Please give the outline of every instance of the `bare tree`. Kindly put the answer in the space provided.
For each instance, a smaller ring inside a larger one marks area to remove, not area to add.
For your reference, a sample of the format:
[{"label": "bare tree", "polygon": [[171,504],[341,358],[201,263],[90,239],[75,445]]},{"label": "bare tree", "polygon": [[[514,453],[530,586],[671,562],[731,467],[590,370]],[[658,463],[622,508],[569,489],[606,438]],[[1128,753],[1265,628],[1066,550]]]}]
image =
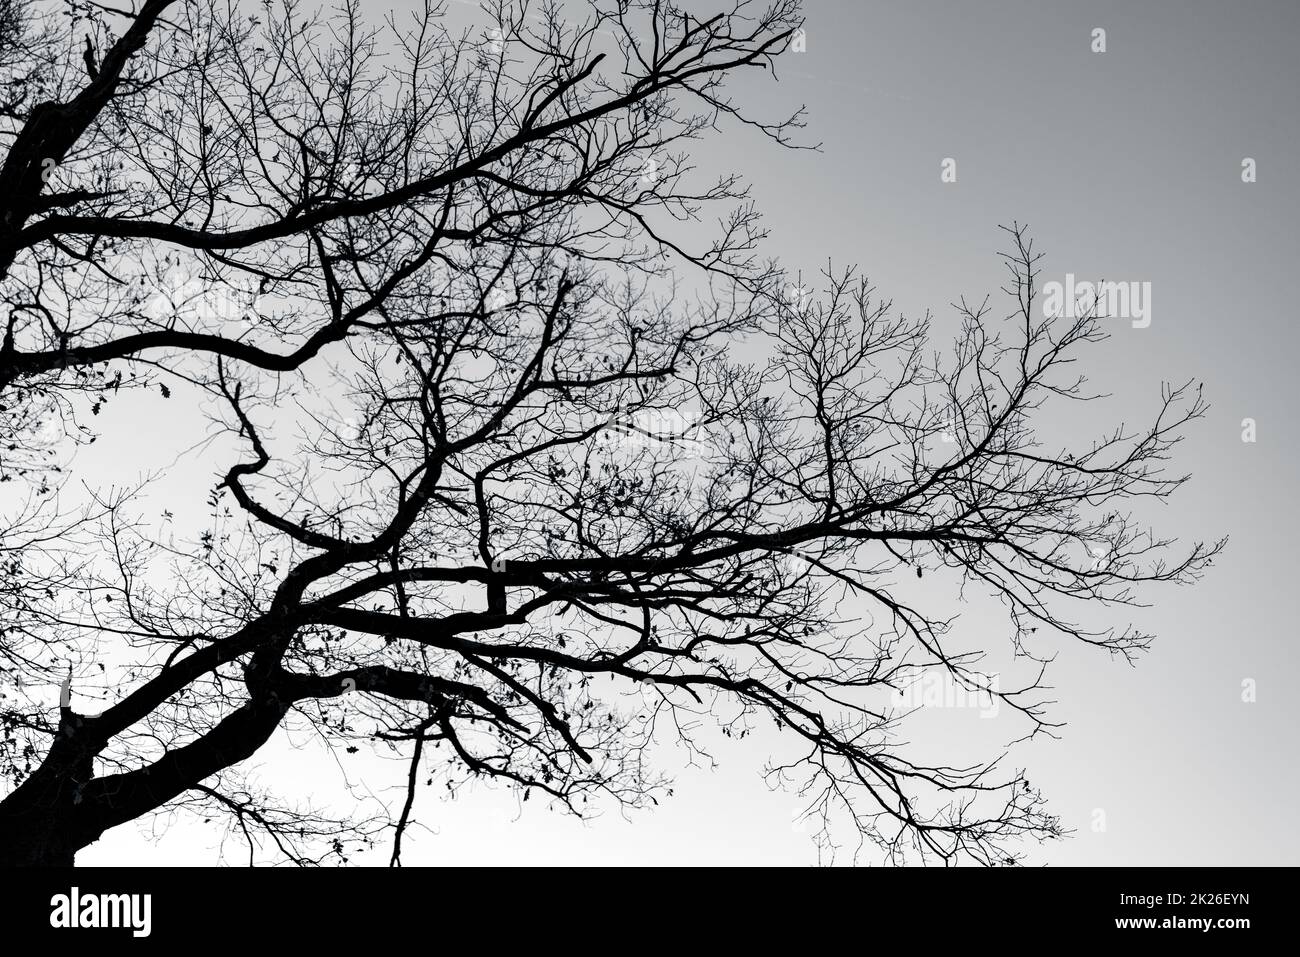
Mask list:
[{"label": "bare tree", "polygon": [[[798,746],[771,774],[799,789],[826,823],[839,814],[894,859],[1014,863],[1022,842],[1062,831],[1024,775],[989,761],[963,768],[925,762],[897,743],[899,690],[929,672],[1004,703],[1024,718],[1026,736],[1051,732],[1039,670],[1015,689],[994,682],[912,578],[932,572],[1002,602],[1015,655],[1045,661],[1051,633],[1131,657],[1149,636],[1076,622],[1072,604],[1129,605],[1139,583],[1191,581],[1219,548],[1159,539],[1129,509],[1170,495],[1185,479],[1164,469],[1184,426],[1205,410],[1194,387],[1166,388],[1151,425],[1062,448],[1037,437],[1030,421],[1043,404],[1091,398],[1072,365],[1103,333],[1103,316],[1043,317],[1036,296],[1037,256],[1019,225],[1009,229],[1010,317],[966,303],[954,347],[931,355],[929,319],[906,320],[852,272],[830,273],[814,296],[758,255],[761,227],[737,176],[699,183],[685,149],[724,121],[787,145],[801,118],[756,120],[725,97],[724,77],[750,67],[771,69],[799,23],[795,0],[698,13],[656,1],[593,3],[581,16],[557,4],[495,4],[486,34],[452,32],[440,7],[371,31],[353,6],[320,23],[298,10],[148,0],[114,33],[106,12],[25,22],[5,68],[39,86],[10,106],[0,258],[8,316],[0,368],[14,450],[39,455],[32,424],[139,385],[183,382],[208,395],[236,453],[206,500],[211,523],[193,543],[158,537],[134,516],[130,495],[99,495],[83,513],[5,536],[15,562],[2,638],[6,796],[0,803],[0,861],[63,863],[109,828],[168,808],[222,816],[249,844],[307,864],[390,830],[396,864],[421,780],[492,778],[578,813],[607,802],[643,807],[669,789],[646,753],[656,736],[699,748],[702,721],[738,737],[769,720]],[[406,795],[391,818],[341,819],[280,801],[239,776],[240,766],[284,727],[311,728],[328,747],[390,746],[407,755]],[[99,668],[108,707],[91,716],[70,707],[66,672]]]}]

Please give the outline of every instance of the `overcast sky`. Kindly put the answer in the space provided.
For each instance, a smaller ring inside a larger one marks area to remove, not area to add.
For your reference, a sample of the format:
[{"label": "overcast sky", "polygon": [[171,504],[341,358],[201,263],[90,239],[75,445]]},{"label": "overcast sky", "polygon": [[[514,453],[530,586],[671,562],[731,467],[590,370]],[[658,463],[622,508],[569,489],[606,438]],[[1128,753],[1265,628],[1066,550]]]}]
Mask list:
[{"label": "overcast sky", "polygon": [[[806,102],[817,153],[780,151],[745,130],[730,129],[696,154],[701,167],[745,174],[773,232],[769,252],[806,271],[856,262],[908,314],[932,309],[941,327],[958,297],[996,293],[1003,280],[1000,223],[1027,222],[1045,256],[1043,281],[1095,278],[1150,284],[1150,325],[1119,322],[1084,371],[1110,397],[1045,426],[1094,434],[1155,412],[1161,381],[1203,380],[1212,409],[1178,449],[1177,467],[1195,477],[1154,519],[1162,531],[1190,540],[1232,536],[1226,553],[1196,588],[1155,590],[1134,620],[1159,636],[1153,650],[1133,668],[1094,649],[1062,646],[1050,675],[1062,737],[1018,749],[1008,762],[1025,768],[1074,836],[1039,850],[1030,861],[1063,864],[1282,864],[1300,860],[1295,730],[1300,724],[1295,633],[1297,425],[1292,394],[1297,347],[1296,268],[1300,260],[1297,105],[1300,5],[1291,0],[1120,2],[807,0],[806,52],[785,56],[776,87],[754,78],[736,87],[737,96],[779,110]],[[686,767],[670,744],[660,749],[661,764],[677,776],[675,797],[627,822],[614,811],[585,824],[485,789],[450,802],[421,793],[407,863],[807,864],[816,859],[809,837],[792,820],[798,799],[763,785],[761,766],[780,744],[761,734],[715,747],[716,768]],[[79,856],[79,863],[212,863],[212,833],[181,826],[156,843],[145,824],[116,829]],[[79,467],[108,475],[164,468],[206,481],[220,464],[210,451],[176,460],[176,445],[159,440],[156,460],[114,461],[111,442],[86,450]],[[288,780],[328,801],[343,771],[282,742],[254,758],[270,780]],[[921,727],[926,753],[974,759],[992,725],[966,710]],[[395,799],[403,766],[375,760],[346,768],[351,778]],[[1004,642],[1006,620],[969,607],[959,629],[973,644]],[[129,398],[111,412],[121,429],[132,414]],[[1257,442],[1241,441],[1245,418],[1256,420]],[[1255,160],[1256,183],[1241,179],[1245,158]],[[955,161],[956,182],[941,181],[945,159]],[[1105,52],[1093,52],[1097,28],[1105,29]],[[1255,701],[1243,701],[1243,682],[1254,681]],[[196,427],[178,417],[168,428]]]}]

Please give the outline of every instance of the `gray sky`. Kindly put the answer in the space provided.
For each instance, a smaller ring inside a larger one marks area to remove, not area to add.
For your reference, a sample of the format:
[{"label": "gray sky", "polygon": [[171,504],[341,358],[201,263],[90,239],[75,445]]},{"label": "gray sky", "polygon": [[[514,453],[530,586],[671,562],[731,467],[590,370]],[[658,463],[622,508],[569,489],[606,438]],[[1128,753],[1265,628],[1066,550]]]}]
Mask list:
[{"label": "gray sky", "polygon": [[[703,169],[738,170],[750,180],[773,235],[769,252],[804,270],[855,263],[908,314],[933,309],[941,329],[957,297],[995,293],[1003,281],[1001,223],[1028,222],[1045,259],[1042,281],[1100,278],[1151,284],[1151,323],[1142,329],[1120,321],[1084,370],[1107,398],[1048,426],[1093,434],[1155,411],[1161,381],[1203,380],[1212,409],[1180,447],[1176,466],[1195,477],[1154,519],[1161,530],[1189,540],[1232,536],[1227,551],[1199,586],[1147,592],[1152,606],[1131,617],[1159,638],[1135,668],[1088,647],[1062,647],[1049,677],[1062,737],[1018,749],[1008,761],[1028,771],[1074,836],[1032,854],[1032,862],[1067,864],[1280,864],[1300,861],[1300,833],[1293,816],[1297,783],[1295,729],[1300,725],[1293,595],[1297,424],[1289,402],[1297,344],[1294,270],[1300,259],[1300,188],[1297,184],[1300,6],[1290,0],[1101,2],[808,0],[807,52],[786,56],[777,87],[749,80],[735,88],[740,100],[761,95],[774,111],[806,102],[819,153],[780,151],[734,128],[696,154]],[[410,837],[407,863],[805,864],[816,860],[811,841],[791,820],[798,799],[765,787],[759,769],[778,744],[761,734],[713,748],[718,768],[686,767],[671,745],[660,749],[661,766],[677,773],[676,797],[628,822],[615,811],[585,824],[486,790],[447,803],[421,793],[416,815],[429,828]],[[79,855],[79,863],[209,863],[212,834],[182,826],[155,844],[141,827],[128,824]],[[269,780],[286,780],[328,801],[340,772],[281,744],[257,757]],[[969,711],[935,723],[919,747],[961,750],[987,731]],[[959,633],[992,645],[1004,641],[1004,620],[973,607]],[[402,765],[376,760],[348,771],[378,789],[400,783]],[[106,443],[83,454],[80,466],[112,470]],[[941,162],[956,160],[957,182],[941,183]],[[209,474],[211,459],[183,463],[186,474]],[[1240,439],[1246,417],[1257,420],[1258,442]],[[1245,157],[1256,160],[1258,182],[1242,183]],[[1092,52],[1094,28],[1106,30],[1106,53]],[[171,466],[175,448],[154,463],[132,462],[134,468]],[[1256,701],[1241,700],[1247,679],[1256,681]]]}]

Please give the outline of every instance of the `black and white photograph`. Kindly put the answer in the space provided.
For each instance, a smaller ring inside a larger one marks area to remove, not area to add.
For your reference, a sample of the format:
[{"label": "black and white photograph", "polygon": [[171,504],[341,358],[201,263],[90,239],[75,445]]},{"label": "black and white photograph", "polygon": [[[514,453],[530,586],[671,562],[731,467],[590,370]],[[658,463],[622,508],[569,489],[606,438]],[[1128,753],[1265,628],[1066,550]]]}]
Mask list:
[{"label": "black and white photograph", "polygon": [[[712,922],[701,879],[796,915],[847,894],[892,912],[902,933],[935,920],[927,899],[965,900],[978,921],[1124,939],[1250,941],[1300,860],[1294,490],[1300,477],[1296,276],[1300,255],[1300,2],[1278,0],[0,0],[0,862],[14,891],[0,903],[5,928],[79,939],[192,943],[198,927],[247,927],[299,906],[402,912],[437,906],[478,922],[567,921],[626,897]],[[258,930],[264,943],[341,941],[327,923]],[[616,881],[532,874],[537,869],[621,869]],[[213,914],[211,899],[254,898],[242,916]]]}]

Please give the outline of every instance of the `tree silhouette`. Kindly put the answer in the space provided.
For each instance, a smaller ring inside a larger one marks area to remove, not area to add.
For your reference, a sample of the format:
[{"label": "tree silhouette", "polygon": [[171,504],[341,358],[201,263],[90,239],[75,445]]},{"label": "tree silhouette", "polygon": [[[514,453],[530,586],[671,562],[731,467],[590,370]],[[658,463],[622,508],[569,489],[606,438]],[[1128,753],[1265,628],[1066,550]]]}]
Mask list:
[{"label": "tree silhouette", "polygon": [[[1219,545],[1173,548],[1127,511],[1182,484],[1164,466],[1185,425],[1205,410],[1195,387],[1166,388],[1151,425],[1064,447],[1037,437],[1030,420],[1045,403],[1091,399],[1073,365],[1103,334],[1103,316],[1042,317],[1035,294],[1038,257],[1020,225],[1008,229],[1010,317],[964,303],[953,347],[930,354],[930,318],[904,319],[852,270],[826,273],[819,291],[793,283],[758,251],[763,232],[738,175],[704,181],[686,152],[692,142],[729,123],[791,147],[802,118],[758,119],[727,98],[725,78],[751,68],[771,71],[800,23],[797,1],[736,1],[708,15],[663,2],[594,1],[580,18],[547,4],[492,3],[486,23],[458,33],[440,4],[375,29],[353,4],[323,20],[299,7],[148,0],[131,12],[0,6],[6,157],[0,176],[0,264],[7,317],[0,357],[6,480],[31,492],[0,532],[7,572],[0,643],[6,796],[0,802],[0,862],[64,863],[110,828],[165,809],[223,818],[249,845],[306,864],[388,833],[398,863],[420,780],[492,778],[573,811],[655,803],[669,788],[646,753],[656,736],[701,749],[702,725],[739,737],[771,721],[797,749],[770,774],[798,788],[827,825],[837,812],[895,860],[1015,862],[1022,842],[1062,832],[1037,790],[995,760],[964,768],[924,762],[898,741],[900,688],[929,673],[1010,706],[1031,736],[1052,731],[1039,679],[1005,689],[951,644],[954,620],[926,607],[939,577],[1001,601],[1013,652],[1040,662],[1050,633],[1133,656],[1150,636],[1073,621],[1071,603],[1132,604],[1139,583],[1193,580]],[[139,520],[130,493],[99,494],[72,515],[55,504],[64,447],[95,437],[84,419],[122,392],[181,383],[222,430],[230,455],[205,493],[209,524],[185,542]],[[241,765],[283,728],[311,728],[329,748],[394,747],[409,759],[405,796],[394,817],[337,817],[281,800],[240,776]],[[60,685],[104,695],[99,714],[79,714]]]}]

